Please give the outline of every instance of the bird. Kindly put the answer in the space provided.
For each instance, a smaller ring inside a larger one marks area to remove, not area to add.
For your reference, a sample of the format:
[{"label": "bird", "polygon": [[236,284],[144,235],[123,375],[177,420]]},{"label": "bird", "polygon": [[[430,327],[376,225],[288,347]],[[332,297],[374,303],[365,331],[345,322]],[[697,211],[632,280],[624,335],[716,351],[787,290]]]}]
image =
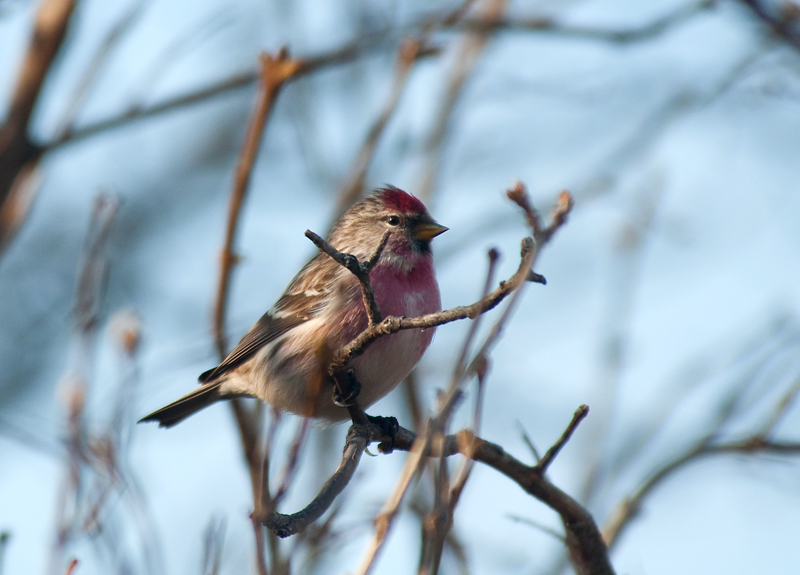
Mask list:
[{"label": "bird", "polygon": [[[349,415],[347,407],[334,401],[334,382],[328,371],[333,353],[356,337],[369,326],[358,278],[328,255],[320,252],[299,271],[274,306],[257,321],[219,365],[201,374],[200,387],[143,418],[138,422],[158,422],[161,427],[171,427],[200,410],[222,400],[243,397],[257,398],[279,410],[330,422],[344,421]],[[415,317],[441,311],[441,299],[433,264],[431,240],[449,229],[435,221],[418,198],[392,185],[374,191],[346,211],[332,227],[327,242],[336,249],[365,261],[374,253],[387,233],[388,238],[370,274],[370,281],[379,310],[383,316]],[[365,409],[390,392],[417,364],[432,341],[435,328],[403,330],[381,337],[347,365],[360,387],[357,398]]]}]

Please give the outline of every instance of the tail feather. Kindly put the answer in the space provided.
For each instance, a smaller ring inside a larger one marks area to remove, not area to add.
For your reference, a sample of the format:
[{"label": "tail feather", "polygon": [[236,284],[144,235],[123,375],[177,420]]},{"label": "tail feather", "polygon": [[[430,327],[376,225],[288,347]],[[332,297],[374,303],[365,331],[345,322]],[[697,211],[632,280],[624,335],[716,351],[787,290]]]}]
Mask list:
[{"label": "tail feather", "polygon": [[155,421],[159,421],[159,427],[169,428],[175,425],[196,412],[222,399],[220,392],[221,381],[202,385],[195,390],[164,407],[142,418],[138,423]]}]

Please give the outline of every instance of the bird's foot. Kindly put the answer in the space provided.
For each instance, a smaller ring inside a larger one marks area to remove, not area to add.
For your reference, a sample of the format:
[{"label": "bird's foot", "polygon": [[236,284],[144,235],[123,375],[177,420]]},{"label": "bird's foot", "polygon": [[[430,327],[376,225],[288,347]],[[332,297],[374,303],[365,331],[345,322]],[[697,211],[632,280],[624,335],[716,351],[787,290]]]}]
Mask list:
[{"label": "bird's foot", "polygon": [[399,428],[399,423],[395,417],[369,416],[366,416],[371,424],[379,427],[385,439],[380,442],[378,446],[378,451],[381,453],[388,454],[393,451],[396,434]]},{"label": "bird's foot", "polygon": [[354,401],[359,395],[362,387],[355,377],[353,370],[349,370],[346,375],[348,383],[347,387],[348,391],[346,396],[342,395],[338,385],[334,385],[333,392],[333,403],[337,406],[343,408],[347,408],[353,405]]}]

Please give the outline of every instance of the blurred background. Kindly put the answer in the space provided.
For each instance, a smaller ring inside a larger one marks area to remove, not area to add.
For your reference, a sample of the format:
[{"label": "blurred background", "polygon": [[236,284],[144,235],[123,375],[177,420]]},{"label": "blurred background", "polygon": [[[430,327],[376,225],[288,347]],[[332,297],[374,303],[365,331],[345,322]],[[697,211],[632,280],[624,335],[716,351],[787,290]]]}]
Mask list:
[{"label": "blurred background", "polygon": [[[352,572],[406,455],[365,457],[335,511],[304,537],[262,542],[265,559],[259,559],[249,515],[254,504],[236,421],[224,403],[208,408],[170,431],[134,422],[193,388],[198,374],[218,363],[212,320],[235,168],[258,92],[259,54],[287,47],[291,56],[312,64],[286,82],[267,121],[241,213],[224,330],[230,346],[268,309],[316,248],[302,236],[307,228],[323,234],[341,209],[374,187],[390,183],[419,196],[450,231],[433,242],[444,307],[473,303],[480,295],[492,246],[501,251],[500,279],[515,271],[526,219],[503,193],[520,179],[544,215],[564,188],[574,193],[575,210],[536,264],[548,285],[530,284],[491,357],[480,435],[530,464],[529,440],[542,452],[558,438],[579,404],[592,410],[550,470],[548,478],[588,507],[606,536],[617,573],[790,573],[800,562],[798,539],[800,414],[794,400],[800,386],[800,186],[800,6],[790,1],[746,0],[392,2],[388,1],[278,2],[0,0],[0,241],[0,573],[62,573],[76,557],[75,573],[246,573]],[[459,505],[440,569],[445,573],[569,573],[558,516],[491,468],[476,466]],[[416,402],[428,414],[449,378],[469,325],[443,325],[412,379],[369,410],[414,427]],[[338,463],[347,426],[312,424],[281,511],[291,512],[305,505]],[[375,571],[411,574],[418,569],[421,519],[432,506],[431,482],[424,473],[410,494]],[[279,478],[302,421],[263,412],[262,433],[275,429],[273,472]],[[471,425],[475,388],[470,386],[451,430]]]}]

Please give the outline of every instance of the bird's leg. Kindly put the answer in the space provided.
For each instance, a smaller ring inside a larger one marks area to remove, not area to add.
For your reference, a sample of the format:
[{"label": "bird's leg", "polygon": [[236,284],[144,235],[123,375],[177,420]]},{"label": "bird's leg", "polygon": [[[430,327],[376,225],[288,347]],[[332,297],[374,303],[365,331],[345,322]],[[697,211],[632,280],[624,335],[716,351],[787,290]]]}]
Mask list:
[{"label": "bird's leg", "polygon": [[354,370],[350,369],[345,372],[345,378],[347,382],[346,389],[346,395],[343,394],[338,384],[334,384],[333,395],[333,401],[336,406],[346,408],[351,406],[360,393],[361,387],[355,376]]}]

